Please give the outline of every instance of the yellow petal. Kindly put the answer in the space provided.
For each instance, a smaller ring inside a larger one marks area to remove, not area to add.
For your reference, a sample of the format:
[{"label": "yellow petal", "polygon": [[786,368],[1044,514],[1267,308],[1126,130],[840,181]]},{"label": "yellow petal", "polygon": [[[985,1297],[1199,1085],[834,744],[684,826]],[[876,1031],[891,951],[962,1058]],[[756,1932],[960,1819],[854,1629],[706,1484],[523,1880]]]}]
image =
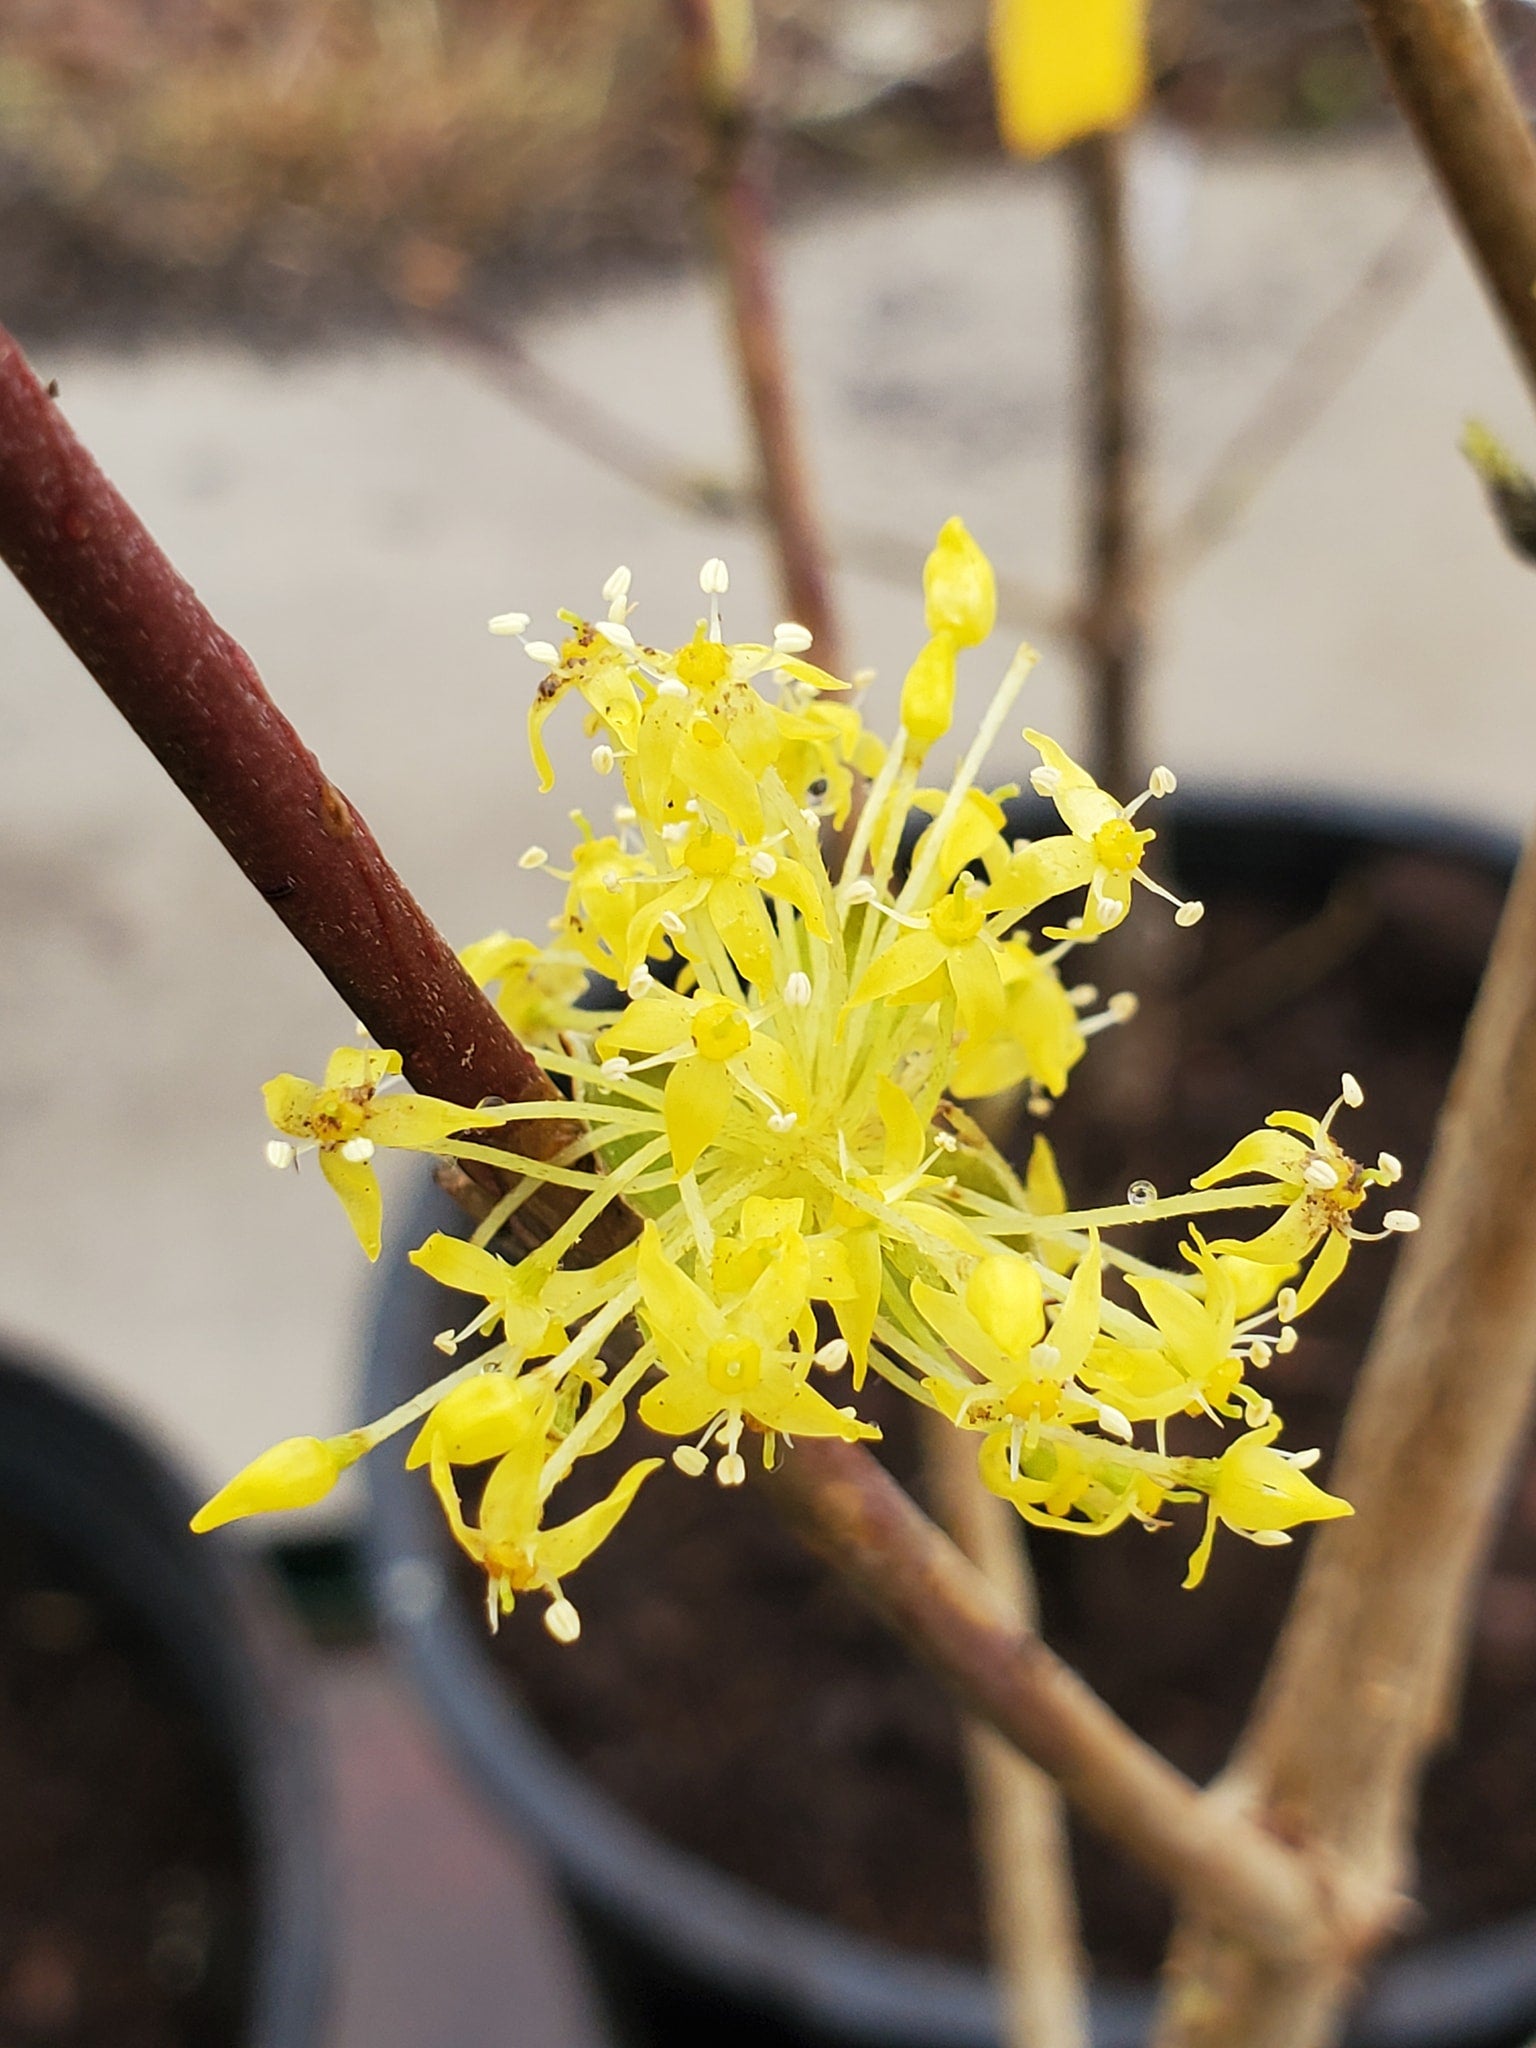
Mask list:
[{"label": "yellow petal", "polygon": [[1089,1230],[1089,1251],[1080,1261],[1071,1281],[1066,1298],[1051,1328],[1049,1340],[1061,1355],[1058,1370],[1062,1377],[1073,1376],[1085,1362],[1097,1332],[1101,1303],[1102,1254],[1097,1230]]},{"label": "yellow petal", "polygon": [[[1026,729],[1022,737],[1041,754],[1043,765],[1054,777],[1051,799],[1070,831],[1079,838],[1090,839],[1099,828],[1122,815],[1119,804],[1054,740],[1035,729]],[[1099,0],[1060,0],[1060,5],[1092,8]]]},{"label": "yellow petal", "polygon": [[819,1393],[783,1367],[766,1369],[757,1386],[743,1400],[742,1407],[768,1429],[794,1437],[836,1438],[850,1442],[862,1439],[878,1439],[879,1429],[836,1407]]},{"label": "yellow petal", "polygon": [[576,1569],[609,1535],[627,1511],[642,1483],[664,1462],[653,1457],[633,1464],[605,1499],[555,1529],[542,1533],[535,1550],[540,1574],[547,1581],[557,1581]]},{"label": "yellow petal", "polygon": [[704,1149],[718,1138],[733,1099],[734,1087],[727,1066],[692,1054],[671,1067],[663,1092],[663,1115],[674,1168],[679,1175],[690,1172]]},{"label": "yellow petal", "polygon": [[1308,1152],[1308,1146],[1299,1138],[1279,1131],[1263,1130],[1250,1133],[1242,1139],[1214,1166],[1192,1179],[1191,1187],[1202,1190],[1241,1176],[1261,1175],[1283,1183],[1300,1183]]},{"label": "yellow petal", "polygon": [[532,1426],[538,1401],[534,1383],[487,1371],[451,1390],[429,1413],[405,1458],[406,1469],[413,1470],[429,1463],[437,1445],[451,1464],[474,1464],[505,1455]]},{"label": "yellow petal", "polygon": [[337,1048],[328,1059],[323,1085],[328,1089],[375,1089],[387,1077],[401,1073],[402,1057],[396,1052],[376,1049],[354,1044]]},{"label": "yellow petal", "polygon": [[1045,1335],[1043,1292],[1037,1269],[1031,1260],[1009,1253],[993,1253],[979,1262],[965,1283],[964,1297],[966,1306],[979,1325],[1007,1355],[1021,1359]]},{"label": "yellow petal", "polygon": [[710,1339],[716,1334],[720,1315],[706,1295],[665,1255],[655,1223],[648,1221],[643,1228],[636,1256],[635,1273],[641,1288],[643,1313],[651,1333],[665,1353],[699,1369]]},{"label": "yellow petal", "polygon": [[291,1137],[303,1139],[311,1136],[311,1118],[314,1106],[321,1092],[315,1084],[293,1074],[283,1073],[266,1083],[261,1091],[268,1116],[275,1127]]},{"label": "yellow petal", "polygon": [[720,1411],[720,1394],[702,1375],[680,1373],[670,1375],[648,1388],[639,1403],[638,1412],[646,1427],[663,1436],[694,1436]]},{"label": "yellow petal", "polygon": [[347,1438],[320,1440],[313,1437],[294,1437],[270,1447],[235,1476],[192,1517],[190,1528],[200,1534],[254,1514],[307,1507],[328,1495],[342,1471],[360,1455],[362,1446]]},{"label": "yellow petal", "polygon": [[1146,90],[1142,0],[992,0],[991,49],[1000,130],[1007,147],[1029,157],[1041,157],[1085,135],[1122,125],[1133,116]]},{"label": "yellow petal", "polygon": [[376,1261],[380,1253],[382,1233],[382,1195],[374,1170],[368,1162],[347,1160],[339,1147],[325,1147],[320,1150],[319,1161],[322,1173],[338,1196],[360,1243],[370,1261]]},{"label": "yellow petal", "polygon": [[905,931],[871,962],[849,999],[849,1008],[856,1008],[872,1002],[901,997],[904,992],[915,988],[944,963],[949,948],[930,930]]},{"label": "yellow petal", "polygon": [[1003,1024],[1005,1013],[1005,992],[992,944],[983,938],[950,951],[948,962],[949,976],[955,991],[960,1022],[968,1035],[982,1039],[993,1037]]},{"label": "yellow petal", "polygon": [[877,1084],[877,1103],[885,1134],[883,1177],[890,1182],[904,1180],[919,1171],[931,1143],[929,1131],[906,1092],[886,1076],[880,1075]]},{"label": "yellow petal", "polygon": [[882,1292],[883,1267],[878,1230],[874,1227],[847,1230],[840,1241],[848,1266],[852,1295],[834,1299],[832,1304],[839,1331],[849,1346],[854,1368],[853,1383],[856,1391],[863,1381]]},{"label": "yellow petal", "polygon": [[410,1262],[447,1287],[477,1295],[488,1301],[506,1294],[517,1269],[489,1251],[439,1231],[409,1254]]}]

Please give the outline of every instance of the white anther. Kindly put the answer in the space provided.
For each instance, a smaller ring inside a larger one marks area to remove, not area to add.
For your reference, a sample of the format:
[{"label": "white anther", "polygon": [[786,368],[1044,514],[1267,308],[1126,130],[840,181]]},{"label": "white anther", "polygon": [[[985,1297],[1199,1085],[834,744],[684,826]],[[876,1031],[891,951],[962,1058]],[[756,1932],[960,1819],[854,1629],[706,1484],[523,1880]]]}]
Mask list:
[{"label": "white anther", "polygon": [[1365,1099],[1363,1088],[1353,1074],[1346,1072],[1341,1075],[1340,1084],[1340,1092],[1346,1105],[1353,1109],[1361,1107]]},{"label": "white anther", "polygon": [[529,614],[520,612],[509,612],[491,618],[488,622],[488,630],[494,635],[505,637],[517,637],[525,632],[530,622]]},{"label": "white anther", "polygon": [[763,851],[758,851],[751,856],[748,863],[749,870],[753,876],[761,880],[767,880],[776,873],[778,864],[773,855]]},{"label": "white anther", "polygon": [[604,1060],[600,1065],[599,1072],[605,1080],[614,1081],[625,1079],[631,1071],[631,1062],[623,1055],[616,1055]]},{"label": "white anther", "polygon": [[279,1139],[275,1139],[268,1142],[265,1147],[265,1157],[268,1165],[277,1170],[284,1170],[294,1164],[297,1155],[295,1149],[291,1144]]},{"label": "white anther", "polygon": [[1403,1170],[1401,1162],[1395,1155],[1383,1151],[1378,1154],[1377,1171],[1382,1185],[1393,1185],[1402,1178]]},{"label": "white anther", "polygon": [[1292,1452],[1282,1452],[1281,1454],[1295,1469],[1306,1470],[1316,1465],[1322,1456],[1321,1449],[1316,1447]]},{"label": "white anther", "polygon": [[690,1478],[700,1477],[708,1468],[708,1459],[704,1452],[693,1445],[683,1445],[676,1447],[671,1455],[671,1461],[678,1470]]},{"label": "white anther", "polygon": [[678,843],[689,838],[692,828],[690,820],[677,820],[664,825],[660,829],[660,834],[664,842],[670,845]]},{"label": "white anther", "polygon": [[1420,1218],[1415,1212],[1394,1209],[1386,1212],[1382,1220],[1384,1230],[1394,1234],[1411,1234],[1420,1228]]},{"label": "white anther", "polygon": [[455,1357],[458,1347],[457,1334],[450,1328],[437,1334],[432,1340],[433,1348],[447,1357]]},{"label": "white anther", "polygon": [[812,646],[814,636],[808,628],[796,622],[786,621],[775,625],[773,640],[774,652],[782,654],[797,655],[806,651]]},{"label": "white anther", "polygon": [[686,700],[689,694],[687,685],[676,677],[667,677],[657,684],[657,697],[678,700]]},{"label": "white anther", "polygon": [[877,900],[879,892],[873,880],[867,876],[859,876],[843,891],[845,902],[850,905],[871,903]]},{"label": "white anther", "polygon": [[548,850],[538,845],[531,845],[519,856],[518,867],[524,870],[533,870],[546,866],[550,858]]},{"label": "white anther", "polygon": [[958,1152],[959,1142],[952,1132],[940,1131],[934,1134],[934,1142],[936,1149],[947,1154]]},{"label": "white anther", "polygon": [[1197,900],[1192,900],[1182,904],[1175,913],[1174,923],[1181,928],[1189,928],[1199,923],[1203,918],[1205,911],[1203,903]]},{"label": "white anther", "polygon": [[716,1480],[721,1487],[731,1488],[742,1485],[746,1478],[746,1464],[739,1452],[730,1452],[720,1457],[716,1469]]},{"label": "white anther", "polygon": [[1161,799],[1173,794],[1177,787],[1177,779],[1173,771],[1164,765],[1157,765],[1151,772],[1148,785],[1149,792],[1154,798]]},{"label": "white anther", "polygon": [[784,1000],[791,1008],[806,1008],[812,1003],[813,991],[809,976],[803,970],[795,970],[787,977],[784,989]]},{"label": "white anther", "polygon": [[613,645],[625,650],[635,650],[636,644],[633,633],[621,620],[595,621],[595,631]]},{"label": "white anther", "polygon": [[686,929],[686,922],[680,914],[669,909],[661,912],[658,919],[659,927],[672,936],[680,936]]},{"label": "white anther", "polygon": [[615,824],[622,826],[633,825],[637,820],[637,813],[633,806],[626,804],[619,804],[614,807],[613,816]]},{"label": "white anther", "polygon": [[707,596],[721,596],[727,593],[729,586],[729,572],[724,560],[714,556],[705,562],[699,573],[700,590]]},{"label": "white anther", "polygon": [[373,1142],[366,1137],[360,1135],[347,1140],[340,1147],[341,1157],[350,1164],[365,1164],[373,1158],[375,1148]]},{"label": "white anther", "polygon": [[1292,1536],[1288,1531],[1270,1529],[1248,1532],[1244,1532],[1254,1544],[1260,1547],[1285,1547],[1291,1544],[1293,1540]]},{"label": "white anther", "polygon": [[1042,765],[1033,770],[1030,775],[1030,783],[1035,792],[1043,797],[1051,797],[1059,787],[1062,779],[1060,770],[1052,766]]},{"label": "white anther", "polygon": [[1303,1171],[1302,1178],[1306,1185],[1319,1190],[1332,1190],[1340,1184],[1340,1175],[1336,1167],[1326,1159],[1315,1157],[1310,1159]]},{"label": "white anther", "polygon": [[813,1353],[813,1363],[824,1370],[834,1372],[841,1370],[850,1357],[850,1348],[845,1339],[839,1337],[830,1340]]},{"label": "white anther", "polygon": [[1037,1377],[1051,1377],[1060,1369],[1061,1355],[1059,1348],[1048,1342],[1041,1342],[1032,1347],[1029,1358],[1030,1365]]},{"label": "white anther", "polygon": [[611,773],[615,765],[616,757],[611,746],[606,743],[600,743],[592,748],[591,757],[591,765],[598,774],[605,775]]},{"label": "white anther", "polygon": [[602,586],[601,594],[604,600],[610,603],[627,597],[632,583],[632,572],[627,566],[621,565],[613,570]]},{"label": "white anther", "polygon": [[1128,1418],[1118,1409],[1107,1403],[1100,1403],[1097,1408],[1097,1414],[1100,1425],[1107,1433],[1126,1443],[1133,1442],[1133,1432]]},{"label": "white anther", "polygon": [[798,1115],[792,1111],[783,1111],[770,1114],[767,1120],[769,1130],[776,1134],[786,1134],[798,1124]]},{"label": "white anther", "polygon": [[1088,1008],[1099,1000],[1099,991],[1095,984],[1083,982],[1069,991],[1069,999],[1076,1008]]},{"label": "white anther", "polygon": [[558,650],[551,642],[540,640],[524,642],[524,650],[529,658],[544,666],[552,666],[557,664],[559,659]]},{"label": "white anther", "polygon": [[1126,1023],[1136,1016],[1139,1009],[1139,997],[1132,991],[1122,991],[1111,995],[1108,999],[1106,1009],[1110,1017],[1117,1023]]},{"label": "white anther", "polygon": [[808,829],[814,832],[819,830],[822,820],[822,814],[812,807],[803,807],[800,814]]},{"label": "white anther", "polygon": [[1093,896],[1093,906],[1100,924],[1107,927],[1119,922],[1123,916],[1123,905],[1101,893],[1095,892]]},{"label": "white anther", "polygon": [[1274,1349],[1281,1355],[1287,1354],[1295,1348],[1299,1340],[1299,1333],[1293,1325],[1289,1325],[1279,1332]]},{"label": "white anther", "polygon": [[648,968],[643,963],[631,975],[626,984],[626,993],[633,1000],[637,1000],[657,985]]},{"label": "white anther", "polygon": [[[1292,1322],[1298,1311],[1298,1291],[1292,1287],[1283,1287],[1278,1291],[1276,1309],[1280,1322],[1288,1324]],[[1279,1347],[1283,1350],[1289,1348],[1283,1343],[1283,1335]]]},{"label": "white anther", "polygon": [[1249,1363],[1256,1368],[1262,1369],[1270,1363],[1272,1352],[1270,1345],[1262,1340],[1256,1339],[1249,1345],[1247,1354]]},{"label": "white anther", "polygon": [[562,1597],[551,1603],[543,1616],[545,1629],[557,1642],[567,1645],[574,1643],[580,1636],[581,1624],[578,1612],[570,1601]]}]

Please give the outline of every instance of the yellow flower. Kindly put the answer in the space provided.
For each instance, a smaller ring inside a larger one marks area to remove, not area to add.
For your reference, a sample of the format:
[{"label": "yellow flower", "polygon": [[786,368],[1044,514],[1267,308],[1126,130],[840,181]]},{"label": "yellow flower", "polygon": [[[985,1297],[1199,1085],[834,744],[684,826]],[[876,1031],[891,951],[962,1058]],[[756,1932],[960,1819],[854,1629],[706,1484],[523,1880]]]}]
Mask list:
[{"label": "yellow flower", "polygon": [[1000,130],[1007,147],[1027,157],[1042,157],[1085,135],[1122,126],[1133,116],[1145,92],[1143,0],[992,0],[991,49]]},{"label": "yellow flower", "polygon": [[807,1301],[811,1274],[809,1255],[790,1245],[728,1309],[715,1302],[666,1255],[654,1222],[645,1224],[637,1257],[643,1323],[657,1349],[665,1378],[642,1397],[639,1412],[645,1424],[665,1436],[718,1435],[726,1451],[718,1472],[722,1484],[739,1484],[746,1471],[738,1447],[744,1423],[749,1419],[770,1435],[833,1437],[848,1441],[879,1436],[878,1430],[860,1421],[851,1409],[838,1409],[806,1383],[811,1355],[791,1349],[787,1340]]},{"label": "yellow flower", "polygon": [[[1352,1242],[1382,1235],[1357,1231],[1352,1220],[1372,1186],[1392,1186],[1401,1175],[1398,1163],[1384,1155],[1375,1168],[1365,1168],[1346,1155],[1332,1135],[1332,1123],[1342,1105],[1358,1106],[1364,1096],[1353,1076],[1345,1075],[1340,1094],[1322,1118],[1288,1110],[1273,1113],[1266,1128],[1243,1137],[1217,1165],[1193,1179],[1192,1186],[1199,1191],[1247,1175],[1272,1182],[1288,1204],[1280,1217],[1254,1240],[1214,1239],[1211,1250],[1271,1266],[1295,1266],[1323,1245],[1295,1296],[1282,1300],[1281,1321],[1289,1321],[1312,1306],[1343,1272]],[[1418,1224],[1411,1212],[1392,1210],[1383,1219],[1385,1234],[1412,1231]]]},{"label": "yellow flower", "polygon": [[557,1272],[552,1261],[535,1255],[515,1265],[482,1248],[444,1233],[433,1233],[424,1244],[410,1253],[410,1261],[445,1287],[481,1296],[486,1308],[452,1340],[454,1344],[481,1330],[493,1330],[500,1321],[506,1340],[518,1359],[557,1352],[566,1342],[566,1330],[558,1310],[572,1311],[571,1292],[574,1278]]},{"label": "yellow flower", "polygon": [[766,1109],[776,1128],[787,1128],[805,1114],[807,1103],[805,1084],[788,1049],[778,1039],[755,1027],[742,1007],[713,994],[685,998],[658,986],[633,1003],[595,1040],[595,1049],[604,1061],[634,1052],[671,1063],[663,1091],[662,1111],[674,1167],[680,1175],[692,1171],[704,1149],[719,1137],[734,1102],[745,1096],[756,1110]]},{"label": "yellow flower", "polygon": [[956,1052],[949,1091],[961,1100],[996,1094],[1025,1082],[1056,1098],[1064,1094],[1070,1072],[1087,1048],[1078,1011],[1052,963],[1034,953],[1024,938],[1011,938],[1002,942],[996,957],[1004,991],[1004,1014],[999,1028],[989,1036],[964,1036]]},{"label": "yellow flower", "polygon": [[1006,1003],[996,941],[985,931],[990,893],[966,877],[928,909],[917,928],[904,931],[873,958],[848,999],[848,1011],[876,1002],[925,1003],[939,1001],[952,988],[962,1027],[970,1038],[994,1038],[1005,1018]]},{"label": "yellow flower", "polygon": [[1104,1439],[1056,1429],[1044,1431],[1034,1443],[1021,1447],[1018,1430],[997,1429],[983,1440],[978,1461],[980,1476],[989,1490],[1006,1500],[1032,1525],[1091,1536],[1107,1535],[1132,1518],[1152,1524],[1172,1489],[1161,1460],[1107,1443]]},{"label": "yellow flower", "polygon": [[517,1593],[538,1590],[550,1596],[546,1625],[558,1641],[573,1642],[580,1632],[579,1617],[561,1585],[617,1526],[644,1480],[661,1465],[661,1459],[644,1459],[631,1466],[604,1500],[555,1528],[544,1528],[541,1480],[557,1393],[553,1387],[517,1381],[511,1387],[525,1389],[528,1409],[512,1444],[496,1461],[481,1494],[477,1526],[466,1521],[453,1479],[451,1439],[442,1429],[432,1437],[429,1452],[431,1476],[455,1540],[487,1574],[488,1610],[493,1628],[501,1615],[512,1611]]},{"label": "yellow flower", "polygon": [[664,882],[632,919],[625,942],[625,985],[644,961],[656,933],[669,918],[678,920],[705,910],[743,980],[766,989],[773,980],[772,932],[764,900],[765,892],[794,907],[813,936],[826,941],[829,931],[814,882],[796,859],[759,847],[743,845],[729,835],[702,824],[692,824],[673,851],[679,878]]},{"label": "yellow flower", "polygon": [[1143,853],[1156,833],[1137,830],[1132,820],[1149,797],[1170,792],[1175,782],[1167,769],[1155,769],[1150,788],[1128,805],[1119,804],[1053,740],[1032,729],[1025,729],[1024,738],[1041,754],[1043,765],[1030,776],[1037,793],[1051,798],[1069,833],[1040,840],[1019,849],[996,878],[989,898],[991,906],[1025,915],[1056,896],[1085,885],[1088,890],[1080,923],[1068,928],[1045,928],[1050,938],[1088,942],[1121,924],[1128,910],[1134,881],[1177,905],[1175,922],[1188,927],[1203,915],[1200,904],[1182,901],[1142,872]]},{"label": "yellow flower", "polygon": [[[380,1095],[380,1083],[402,1071],[399,1053],[342,1046],[332,1054],[320,1086],[286,1073],[265,1084],[263,1093],[270,1121],[289,1138],[303,1141],[300,1149],[318,1145],[321,1171],[336,1193],[368,1258],[376,1261],[381,1245],[382,1197],[371,1161],[376,1146],[443,1153],[454,1135],[498,1122],[496,1110],[467,1108],[429,1097],[405,1094]],[[294,1155],[292,1147],[269,1148],[274,1163],[287,1164]]]},{"label": "yellow flower", "polygon": [[590,981],[587,970],[578,961],[502,931],[462,949],[459,958],[476,985],[493,992],[495,1008],[521,1041],[528,1045],[557,1048],[566,1032],[591,1028],[592,1017],[579,1006]]},{"label": "yellow flower", "polygon": [[1192,1482],[1210,1495],[1205,1531],[1190,1563],[1184,1583],[1190,1589],[1201,1583],[1210,1558],[1217,1522],[1265,1546],[1290,1542],[1288,1530],[1302,1523],[1350,1516],[1355,1512],[1349,1503],[1322,1490],[1306,1477],[1306,1468],[1318,1459],[1320,1452],[1284,1453],[1272,1447],[1282,1425],[1278,1417],[1239,1439],[1216,1461],[1181,1461]]},{"label": "yellow flower", "polygon": [[293,1437],[270,1447],[233,1477],[192,1517],[190,1528],[200,1534],[252,1515],[311,1506],[331,1492],[341,1472],[360,1457],[367,1446],[359,1432],[323,1440],[312,1437]]}]

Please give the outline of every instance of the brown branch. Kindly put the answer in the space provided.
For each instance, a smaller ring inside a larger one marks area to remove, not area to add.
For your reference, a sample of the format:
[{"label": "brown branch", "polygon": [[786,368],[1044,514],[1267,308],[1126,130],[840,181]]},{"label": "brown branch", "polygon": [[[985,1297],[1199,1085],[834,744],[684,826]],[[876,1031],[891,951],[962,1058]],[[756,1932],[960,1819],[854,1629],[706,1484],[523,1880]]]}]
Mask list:
[{"label": "brown branch", "polygon": [[[1003,2048],[1087,2048],[1089,2033],[1085,1973],[1064,1803],[1050,1776],[1022,1758],[993,1728],[969,1719],[965,1726],[966,1764],[995,1974],[1002,1984]],[[975,1439],[930,1413],[924,1466],[937,1516],[958,1546],[988,1581],[1016,1626],[1034,1634],[1039,1625],[1034,1581],[1023,1540],[1023,1523],[1007,1502],[985,1489],[977,1468]]]},{"label": "brown branch", "polygon": [[1240,1925],[1271,1954],[1310,1954],[1320,1934],[1320,1900],[1305,1864],[1282,1844],[1247,1821],[1214,1813],[1197,1787],[1130,1731],[1072,1670],[1014,1618],[989,1582],[927,1518],[867,1451],[832,1441],[801,1441],[773,1473],[767,1489],[802,1539],[837,1569],[968,1707],[1054,1778],[1077,1810],[1154,1875],[1225,1925]]},{"label": "brown branch", "polygon": [[1517,95],[1487,27],[1482,7],[1463,0],[1359,0],[1360,12],[1380,60],[1484,284],[1496,306],[1529,384],[1536,393],[1536,150]]},{"label": "brown branch", "polygon": [[835,610],[827,575],[827,549],[813,498],[794,398],[769,246],[765,139],[751,93],[749,51],[729,48],[732,29],[741,43],[751,34],[752,0],[673,0],[702,125],[705,154],[699,182],[726,289],[732,340],[762,478],[762,496],[776,545],[782,594],[790,616],[814,633],[817,662],[836,673],[842,656]]},{"label": "brown branch", "polygon": [[[386,860],[359,813],[330,780],[266,691],[248,654],[219,627],[79,441],[9,335],[0,328],[0,556],[348,1006],[380,1044],[400,1052],[408,1078],[421,1091],[463,1104],[553,1098],[554,1090],[529,1053],[510,1033]],[[519,1144],[556,1150],[574,1135],[574,1126],[542,1122],[519,1128]],[[565,1208],[562,1196],[527,1205],[542,1224]]]}]

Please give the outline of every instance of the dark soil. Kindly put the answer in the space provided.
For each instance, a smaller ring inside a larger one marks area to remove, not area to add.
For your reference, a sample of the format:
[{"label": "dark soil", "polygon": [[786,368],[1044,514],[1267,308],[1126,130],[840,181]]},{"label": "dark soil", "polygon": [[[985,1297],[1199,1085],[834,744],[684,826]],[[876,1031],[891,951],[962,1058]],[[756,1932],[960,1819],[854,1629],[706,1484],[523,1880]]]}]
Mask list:
[{"label": "dark soil", "polygon": [[235,2048],[243,2040],[251,1919],[246,1883],[250,1857],[232,1773],[214,1749],[160,1648],[135,1619],[121,1612],[80,1567],[20,1520],[0,1513],[0,2043],[5,2048]]},{"label": "dark soil", "polygon": [[[671,1839],[788,1902],[912,1949],[979,1957],[982,1937],[956,1725],[944,1696],[822,1568],[799,1553],[750,1486],[735,1497],[664,1472],[642,1493],[621,1534],[580,1575],[583,1640],[575,1651],[557,1648],[529,1616],[504,1629],[495,1651],[557,1741],[614,1797]],[[1340,1134],[1357,1157],[1391,1149],[1408,1169],[1400,1199],[1410,1203],[1502,893],[1494,868],[1476,859],[1346,849],[1314,835],[1287,847],[1280,884],[1244,881],[1254,833],[1201,841],[1207,921],[1163,956],[1180,983],[1165,1006],[1178,1056],[1148,1091],[1150,1116],[1128,1152],[1106,1143],[1087,1092],[1051,1122],[1075,1195],[1114,1190],[1141,1176],[1173,1191],[1277,1106],[1322,1111],[1346,1066],[1364,1081],[1368,1100]],[[1048,1637],[1139,1731],[1200,1780],[1221,1765],[1249,1703],[1305,1548],[1259,1550],[1223,1533],[1205,1586],[1188,1594],[1179,1585],[1201,1523],[1188,1507],[1170,1531],[1091,1541],[1031,1532]],[[1523,1479],[1473,1621],[1473,1656],[1461,1736],[1431,1772],[1421,1834],[1423,1931],[1446,1932],[1536,1904],[1536,1467]],[[1287,1446],[1331,1445],[1392,1264],[1390,1245],[1359,1248],[1344,1281],[1308,1319],[1298,1351],[1270,1366],[1265,1385],[1287,1420]],[[1101,1968],[1136,1976],[1154,1966],[1167,1925],[1162,1901],[1112,1853],[1085,1839],[1078,1846],[1087,1934]],[[881,1387],[866,1404],[888,1428],[885,1454],[909,1483],[916,1478],[906,1405]],[[1093,964],[1104,988],[1117,985],[1108,945]],[[639,1446],[621,1443],[609,1457],[621,1465]]]}]

